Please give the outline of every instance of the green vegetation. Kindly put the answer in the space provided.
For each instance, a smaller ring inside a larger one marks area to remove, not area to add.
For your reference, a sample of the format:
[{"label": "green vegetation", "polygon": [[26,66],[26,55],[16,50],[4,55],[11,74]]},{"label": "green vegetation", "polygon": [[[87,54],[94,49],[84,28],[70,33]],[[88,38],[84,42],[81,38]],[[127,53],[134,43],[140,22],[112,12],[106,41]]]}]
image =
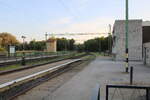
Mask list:
[{"label": "green vegetation", "polygon": [[22,65],[18,64],[14,64],[16,65],[12,65],[4,67],[0,67],[0,71],[2,71],[9,70],[18,68]]},{"label": "green vegetation", "polygon": [[19,42],[16,38],[16,37],[9,33],[5,32],[1,33],[0,34],[0,46],[3,48],[7,49],[8,47],[8,45],[15,45],[19,43]]},{"label": "green vegetation", "polygon": [[[111,52],[110,47],[111,49],[112,37],[110,34],[108,37],[103,37],[92,39],[86,41],[82,44],[75,44],[75,40],[74,39],[58,38],[57,39],[57,51],[71,51],[86,52],[84,51],[89,52]],[[28,55],[28,53],[25,54],[30,56],[35,55],[39,55],[43,53],[43,52],[46,48],[46,42],[45,40],[41,41],[39,41],[33,40],[28,43],[26,42],[23,44],[24,43],[19,43],[15,36],[14,36],[9,33],[5,33],[7,32],[4,33],[0,33],[0,43],[1,47],[6,49],[6,50],[8,49],[8,45],[16,45],[16,50],[18,51],[23,51],[23,45],[25,50],[26,51],[31,51]],[[19,54],[19,52],[16,55],[16,56],[21,55],[23,54]],[[33,52],[34,54],[30,53]]]},{"label": "green vegetation", "polygon": [[81,58],[84,60],[90,60],[95,59],[96,56],[94,55],[88,55]]},{"label": "green vegetation", "polygon": [[110,50],[112,43],[111,45],[112,41],[112,37],[111,39],[112,36],[107,36],[109,37],[104,37],[92,39],[85,41],[84,44],[80,44],[76,46],[78,51],[83,52],[81,51],[94,52],[108,52]]},{"label": "green vegetation", "polygon": [[21,51],[24,49],[25,50],[32,51],[33,50],[40,51],[44,51],[45,47],[46,49],[46,45],[45,41],[39,41],[33,40],[28,43],[26,41],[23,45],[23,43],[19,43],[21,44],[16,45],[16,50]]},{"label": "green vegetation", "polygon": [[74,45],[75,41],[74,39],[58,38],[57,38],[57,51],[63,51],[67,50],[68,51],[73,51],[75,48],[75,43]]},{"label": "green vegetation", "polygon": [[5,52],[6,50],[4,48],[0,47],[0,52]]},{"label": "green vegetation", "polygon": [[[24,49],[27,50],[43,51],[46,49],[46,42],[44,41],[39,41],[33,40],[28,43],[23,44],[21,43],[17,45],[16,44],[16,48],[18,51],[22,51],[23,50],[23,46],[24,44]],[[75,44],[74,46],[75,40],[73,39],[59,38],[57,38],[57,51],[73,51],[74,49],[74,48]]]}]

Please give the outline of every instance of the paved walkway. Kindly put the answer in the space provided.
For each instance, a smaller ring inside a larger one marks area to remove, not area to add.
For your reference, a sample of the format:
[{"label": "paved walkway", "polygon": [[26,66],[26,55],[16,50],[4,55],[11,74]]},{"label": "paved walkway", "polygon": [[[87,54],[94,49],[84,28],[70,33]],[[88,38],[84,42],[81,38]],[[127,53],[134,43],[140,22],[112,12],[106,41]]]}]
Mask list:
[{"label": "paved walkway", "polygon": [[[52,95],[52,100],[91,100],[92,89],[97,85],[95,84],[100,84],[101,88],[101,100],[105,100],[105,88],[106,84],[128,84],[129,82],[129,74],[124,73],[125,68],[124,67],[124,63],[120,62],[116,62],[109,59],[111,58],[105,57],[99,57],[95,60],[82,71],[75,76],[69,81],[65,84],[56,90]],[[143,66],[142,63],[138,62],[133,62],[129,64],[132,66],[134,66],[134,83],[139,84],[149,85],[150,87],[150,67]]]}]

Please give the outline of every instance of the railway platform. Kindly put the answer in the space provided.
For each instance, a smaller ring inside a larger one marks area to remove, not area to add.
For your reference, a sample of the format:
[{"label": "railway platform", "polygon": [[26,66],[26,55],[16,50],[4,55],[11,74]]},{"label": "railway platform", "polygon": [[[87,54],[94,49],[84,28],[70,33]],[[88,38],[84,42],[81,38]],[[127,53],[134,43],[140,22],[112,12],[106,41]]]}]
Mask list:
[{"label": "railway platform", "polygon": [[[106,85],[109,84],[129,84],[130,78],[129,80],[130,75],[124,72],[125,70],[124,62],[121,62],[113,61],[108,57],[97,57],[97,59],[95,60],[86,67],[85,68],[85,69],[80,72],[67,82],[55,91],[50,95],[52,97],[47,97],[47,100],[49,99],[52,100],[91,100],[91,98],[93,87],[94,89],[96,85],[99,84],[101,88],[100,91],[100,100],[105,100],[106,92]],[[134,66],[133,83],[137,85],[145,85],[150,86],[150,78],[149,74],[150,72],[150,67],[146,66],[143,65],[142,62],[130,62],[130,66]]]}]

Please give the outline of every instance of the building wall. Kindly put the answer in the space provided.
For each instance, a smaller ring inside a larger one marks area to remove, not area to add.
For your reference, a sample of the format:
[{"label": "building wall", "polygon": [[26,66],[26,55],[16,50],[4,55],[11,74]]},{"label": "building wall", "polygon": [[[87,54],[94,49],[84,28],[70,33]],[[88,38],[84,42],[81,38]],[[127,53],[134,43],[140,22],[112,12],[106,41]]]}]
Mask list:
[{"label": "building wall", "polygon": [[144,43],[143,46],[144,47],[143,50],[143,56],[144,64],[148,65],[149,67],[150,65],[150,42],[146,43]]},{"label": "building wall", "polygon": [[47,52],[56,52],[57,50],[57,41],[55,40],[53,41],[49,41],[46,43],[47,47]]},{"label": "building wall", "polygon": [[[129,60],[142,60],[142,20],[130,20],[129,23],[129,33],[128,37],[129,47]],[[125,21],[123,20],[116,20],[114,25],[113,36],[113,45],[112,52],[114,55],[116,60],[125,60],[125,38],[126,40],[125,33]]]}]

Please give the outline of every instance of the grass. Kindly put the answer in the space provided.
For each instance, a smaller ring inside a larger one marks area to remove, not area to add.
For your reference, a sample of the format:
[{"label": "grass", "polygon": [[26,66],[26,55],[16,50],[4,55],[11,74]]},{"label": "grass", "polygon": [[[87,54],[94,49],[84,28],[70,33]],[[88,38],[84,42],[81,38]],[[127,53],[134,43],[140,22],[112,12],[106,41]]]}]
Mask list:
[{"label": "grass", "polygon": [[94,52],[89,52],[92,54],[96,56],[96,57],[99,56],[110,56],[110,57],[112,56],[104,53]]},{"label": "grass", "polygon": [[17,65],[11,65],[4,67],[0,67],[0,71],[9,70],[18,68],[22,65],[18,64],[15,64]]},{"label": "grass", "polygon": [[84,60],[91,60],[96,58],[96,55],[92,53],[90,54],[92,55],[88,55],[81,58]]}]

